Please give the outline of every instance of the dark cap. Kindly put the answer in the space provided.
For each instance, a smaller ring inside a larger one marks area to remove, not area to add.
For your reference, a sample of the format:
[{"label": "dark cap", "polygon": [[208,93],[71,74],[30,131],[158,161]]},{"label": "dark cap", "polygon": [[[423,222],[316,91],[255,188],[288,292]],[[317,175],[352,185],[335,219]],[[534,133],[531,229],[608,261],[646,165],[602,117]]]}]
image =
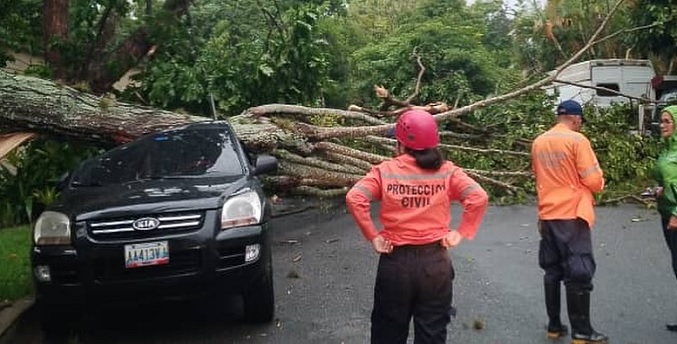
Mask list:
[{"label": "dark cap", "polygon": [[583,117],[583,111],[581,105],[577,102],[573,100],[567,100],[560,103],[557,107],[556,114],[559,115],[577,115]]}]

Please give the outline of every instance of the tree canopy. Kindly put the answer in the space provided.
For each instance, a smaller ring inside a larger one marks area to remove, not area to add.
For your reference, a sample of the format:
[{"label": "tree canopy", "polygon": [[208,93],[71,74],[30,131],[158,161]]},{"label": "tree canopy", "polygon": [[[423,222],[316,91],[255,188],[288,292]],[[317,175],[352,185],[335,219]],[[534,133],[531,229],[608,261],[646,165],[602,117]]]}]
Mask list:
[{"label": "tree canopy", "polygon": [[[407,99],[410,106],[444,102],[453,110],[527,85],[563,63],[587,44],[615,3],[601,0],[548,0],[544,8],[534,8],[531,1],[521,1],[519,6],[510,8],[500,0],[481,0],[469,5],[463,0],[277,0],[271,1],[251,0],[231,1],[209,0],[17,0],[5,3],[0,18],[0,62],[9,62],[17,52],[42,57],[47,64],[30,66],[25,72],[97,96],[100,109],[114,109],[123,102],[205,117],[232,117],[267,104],[288,104],[313,108],[349,109],[356,105],[373,113],[372,124],[392,122],[393,99]],[[446,155],[470,170],[520,172],[502,181],[532,188],[531,181],[523,176],[529,169],[528,142],[551,123],[552,99],[537,89],[503,103],[479,107],[444,122]],[[645,1],[625,0],[599,35],[605,39],[586,51],[580,58],[651,58],[661,72],[671,72],[675,53],[674,1]],[[648,160],[629,166],[609,167],[611,185],[636,183],[645,178],[654,147],[641,138],[618,139],[628,131],[628,109],[615,109],[600,118],[615,124],[617,129],[596,135],[593,142],[602,149],[603,165],[625,154],[645,154]],[[308,122],[320,128],[359,124],[355,113],[348,117],[309,111]],[[336,138],[333,142],[368,152],[384,154],[383,145]],[[21,181],[7,173],[4,185],[44,191],[48,187],[36,181]],[[54,166],[72,166],[74,155],[92,154],[96,149],[82,149],[72,144],[62,148],[70,160]],[[20,200],[7,198],[6,205],[21,210],[0,210],[11,213],[22,212],[30,193],[25,193]],[[45,142],[37,141],[21,154],[35,154]],[[124,89],[113,87],[123,77],[132,79]],[[375,85],[388,92],[388,97],[374,96]],[[499,198],[509,194],[499,187],[493,195]],[[12,194],[11,188],[0,186],[0,195]],[[58,149],[50,145],[51,158],[58,159]],[[53,181],[57,176],[51,171],[41,179]],[[590,133],[606,124],[592,122]],[[24,166],[18,156],[13,158],[16,166]],[[12,128],[0,126],[0,134]]]}]

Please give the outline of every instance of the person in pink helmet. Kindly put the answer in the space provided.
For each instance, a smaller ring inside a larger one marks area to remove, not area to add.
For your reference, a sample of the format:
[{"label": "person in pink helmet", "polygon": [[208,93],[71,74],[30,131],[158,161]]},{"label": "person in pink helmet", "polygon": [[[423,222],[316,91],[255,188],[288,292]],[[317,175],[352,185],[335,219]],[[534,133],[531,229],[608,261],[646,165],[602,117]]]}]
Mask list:
[{"label": "person in pink helmet", "polygon": [[[454,272],[448,248],[455,247],[464,239],[473,239],[485,214],[488,204],[488,196],[484,189],[460,168],[444,158],[438,147],[439,139],[437,124],[433,116],[424,110],[412,109],[404,112],[396,122],[395,135],[397,141],[395,157],[375,166],[350,189],[346,197],[347,207],[361,231],[376,253],[380,255],[375,282],[373,307],[371,315],[371,344],[403,344],[408,341],[410,321],[414,320],[414,344],[446,343],[448,325],[450,321]],[[460,202],[464,210],[457,229],[450,230],[451,213],[450,208],[454,201]],[[383,226],[379,231],[372,220],[370,208],[373,201],[381,201],[380,222]]]}]

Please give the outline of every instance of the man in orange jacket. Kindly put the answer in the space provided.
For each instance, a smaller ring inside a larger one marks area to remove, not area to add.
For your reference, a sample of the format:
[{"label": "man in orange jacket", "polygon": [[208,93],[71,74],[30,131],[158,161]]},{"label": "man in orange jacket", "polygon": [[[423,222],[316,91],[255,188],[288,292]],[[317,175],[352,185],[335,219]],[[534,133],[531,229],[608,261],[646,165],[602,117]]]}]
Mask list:
[{"label": "man in orange jacket", "polygon": [[539,265],[544,271],[544,284],[546,308],[549,319],[547,335],[551,339],[556,339],[567,334],[568,330],[560,321],[560,286],[563,281],[566,287],[567,307],[571,329],[572,344],[607,343],[608,337],[594,330],[590,322],[590,294],[593,288],[592,281],[596,266],[593,254],[591,239],[591,230],[595,221],[593,193],[602,191],[604,184],[603,174],[589,140],[580,131],[583,120],[583,112],[580,104],[572,100],[566,100],[557,106],[557,124],[552,128],[535,139],[532,146],[532,167],[535,174],[538,204],[539,229],[541,236],[539,251]]},{"label": "man in orange jacket", "polygon": [[[414,318],[415,344],[446,344],[447,328],[450,318],[454,272],[447,248],[456,246],[464,239],[473,239],[488,205],[487,193],[460,168],[445,160],[438,148],[439,138],[436,121],[431,114],[423,110],[414,109],[405,111],[398,119],[394,133],[397,140],[397,156],[376,166],[349,191],[346,197],[346,204],[364,236],[380,255],[374,291],[374,301],[371,319],[371,344],[403,344],[407,342],[410,320]],[[452,201],[459,201],[465,208],[457,230],[449,230],[451,205]],[[370,202],[381,200],[380,219],[383,229],[378,231],[371,217]]]}]

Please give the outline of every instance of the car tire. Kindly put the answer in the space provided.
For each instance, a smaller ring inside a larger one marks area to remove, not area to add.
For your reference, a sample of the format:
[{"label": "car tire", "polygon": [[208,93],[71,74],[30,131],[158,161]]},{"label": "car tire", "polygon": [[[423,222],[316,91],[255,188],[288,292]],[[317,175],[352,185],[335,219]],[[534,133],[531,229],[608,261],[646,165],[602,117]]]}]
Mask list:
[{"label": "car tire", "polygon": [[251,285],[243,294],[243,307],[245,321],[255,323],[260,323],[269,322],[273,320],[275,309],[272,263],[272,258],[269,252],[264,270],[264,274]]}]

